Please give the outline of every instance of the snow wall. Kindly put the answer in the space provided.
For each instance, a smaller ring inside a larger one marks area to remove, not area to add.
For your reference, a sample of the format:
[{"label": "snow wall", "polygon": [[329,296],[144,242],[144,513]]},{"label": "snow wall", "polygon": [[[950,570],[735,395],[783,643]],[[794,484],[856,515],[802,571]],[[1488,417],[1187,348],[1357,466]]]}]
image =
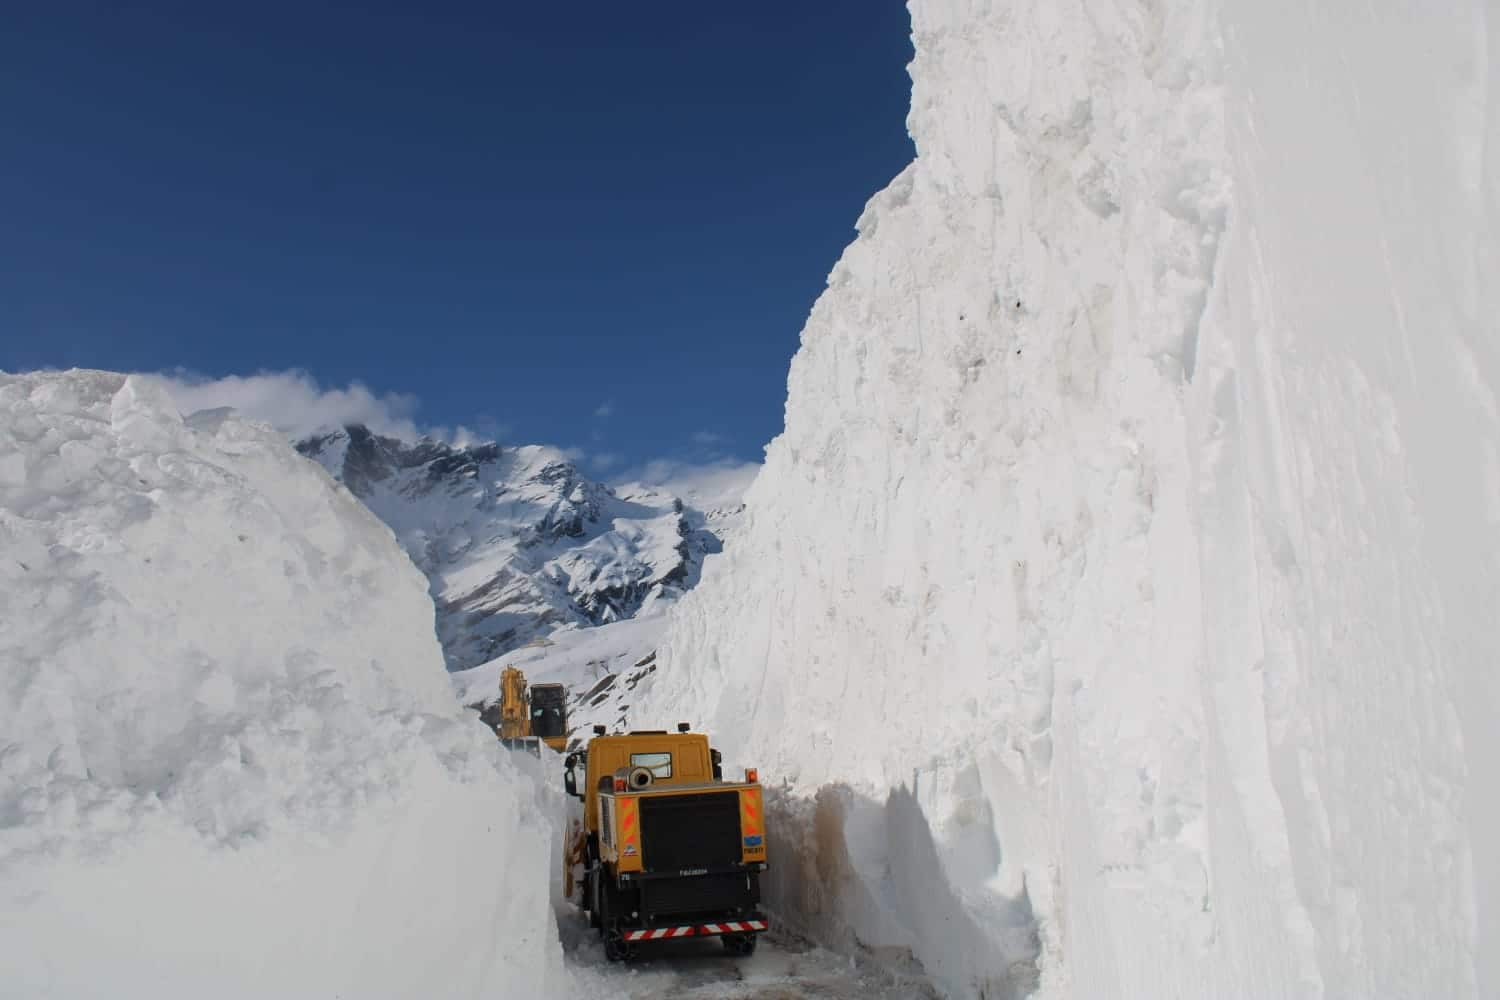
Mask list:
[{"label": "snow wall", "polygon": [[0,997],[546,997],[567,991],[548,892],[554,841],[541,795],[449,692],[426,583],[379,521],[270,429],[210,411],[182,420],[162,388],[148,380],[94,372],[0,376]]},{"label": "snow wall", "polygon": [[782,918],[836,944],[916,957],[953,997],[1490,997],[1500,995],[1500,783],[1500,679],[1500,279],[1500,15],[1473,0],[1423,4],[1376,0],[912,0],[914,163],[871,201],[809,320],[790,373],[785,426],[747,498],[747,524],[678,610],[643,722],[693,719],[781,791],[770,897]]}]

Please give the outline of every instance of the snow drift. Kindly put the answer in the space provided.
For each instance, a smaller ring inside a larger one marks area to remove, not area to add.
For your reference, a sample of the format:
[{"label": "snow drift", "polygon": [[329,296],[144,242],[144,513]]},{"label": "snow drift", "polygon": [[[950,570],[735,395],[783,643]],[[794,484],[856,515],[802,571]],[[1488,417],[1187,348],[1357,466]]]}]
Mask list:
[{"label": "snow drift", "polygon": [[211,411],[183,420],[158,384],[105,372],[0,376],[0,967],[0,996],[324,997],[547,996],[562,990],[561,958],[547,897],[553,843],[534,789],[450,696],[424,580],[382,524],[271,430]]},{"label": "snow drift", "polygon": [[918,958],[953,996],[1147,997],[1492,996],[1500,993],[1500,787],[1488,773],[1500,747],[1495,609],[1500,593],[1500,257],[1499,19],[1481,3],[1067,0],[912,0],[915,162],[870,203],[808,322],[790,376],[785,426],[747,497],[746,524],[677,611],[643,721],[692,718],[783,790],[775,906],[825,940]]}]

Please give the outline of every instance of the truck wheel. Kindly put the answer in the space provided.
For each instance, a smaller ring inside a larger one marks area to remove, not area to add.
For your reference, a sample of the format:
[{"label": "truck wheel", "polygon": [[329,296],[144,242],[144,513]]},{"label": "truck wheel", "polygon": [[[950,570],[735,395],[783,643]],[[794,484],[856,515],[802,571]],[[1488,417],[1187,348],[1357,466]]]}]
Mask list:
[{"label": "truck wheel", "polygon": [[753,933],[736,935],[723,935],[721,939],[724,947],[731,955],[747,957],[755,953],[758,942],[758,935]]},{"label": "truck wheel", "polygon": [[605,930],[606,925],[610,922],[609,901],[603,873],[596,867],[592,872],[590,884],[592,904],[590,912],[590,925],[600,930],[601,937],[607,937]]},{"label": "truck wheel", "polygon": [[593,887],[594,874],[590,871],[584,874],[581,884],[581,907],[585,912],[590,928],[597,928],[600,924]]},{"label": "truck wheel", "polygon": [[637,952],[635,945],[624,940],[622,934],[616,930],[605,935],[604,942],[606,959],[611,962],[631,962],[636,958]]}]

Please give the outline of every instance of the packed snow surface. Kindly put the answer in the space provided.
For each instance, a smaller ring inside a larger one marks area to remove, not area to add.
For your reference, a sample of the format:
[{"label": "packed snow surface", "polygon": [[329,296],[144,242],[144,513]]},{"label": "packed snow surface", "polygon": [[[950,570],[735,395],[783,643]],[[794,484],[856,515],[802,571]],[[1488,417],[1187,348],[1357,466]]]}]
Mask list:
[{"label": "packed snow surface", "polygon": [[269,429],[210,411],[183,420],[159,386],[147,379],[94,372],[0,376],[0,997],[549,997],[567,992],[548,893],[556,841],[546,820],[555,805],[451,698],[424,580],[379,520]]},{"label": "packed snow surface", "polygon": [[915,956],[953,997],[1491,997],[1500,995],[1500,673],[1500,397],[1500,60],[1500,17],[1482,1],[912,0],[915,162],[871,201],[808,322],[790,374],[785,427],[746,498],[746,522],[675,615],[644,714],[702,721],[729,755],[781,787],[770,877],[778,914],[833,945]]}]

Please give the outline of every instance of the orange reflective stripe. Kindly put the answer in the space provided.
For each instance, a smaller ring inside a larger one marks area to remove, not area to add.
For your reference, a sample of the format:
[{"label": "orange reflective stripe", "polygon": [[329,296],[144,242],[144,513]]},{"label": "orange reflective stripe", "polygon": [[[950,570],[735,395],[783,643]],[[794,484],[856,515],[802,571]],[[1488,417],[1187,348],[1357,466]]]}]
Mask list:
[{"label": "orange reflective stripe", "polygon": [[620,827],[622,846],[636,842],[638,833],[638,817],[637,800],[633,798],[618,799],[620,810]]},{"label": "orange reflective stripe", "polygon": [[741,828],[743,836],[755,836],[762,834],[762,826],[761,815],[762,811],[761,790],[757,788],[741,789],[740,794]]}]

